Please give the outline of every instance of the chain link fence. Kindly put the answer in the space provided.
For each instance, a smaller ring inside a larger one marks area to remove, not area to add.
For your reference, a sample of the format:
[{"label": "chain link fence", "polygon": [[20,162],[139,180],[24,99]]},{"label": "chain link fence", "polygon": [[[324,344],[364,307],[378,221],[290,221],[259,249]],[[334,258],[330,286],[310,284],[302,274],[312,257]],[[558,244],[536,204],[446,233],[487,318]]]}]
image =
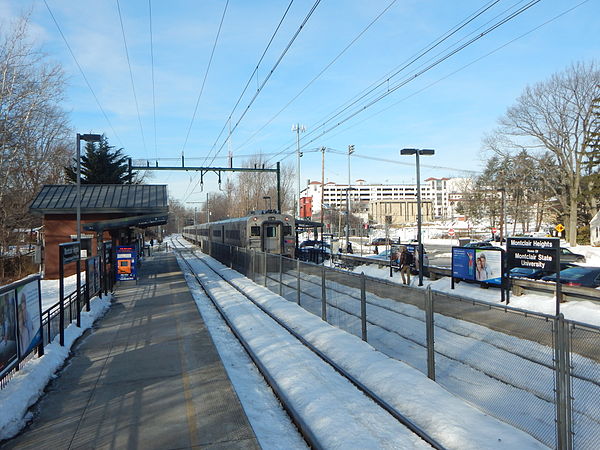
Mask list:
[{"label": "chain link fence", "polygon": [[447,389],[485,412],[530,434],[548,447],[564,449],[596,449],[600,440],[600,328],[565,320],[562,316],[556,317],[460,297],[452,294],[417,288],[324,266],[294,260],[277,255],[214,244],[209,253],[218,260],[331,324],[366,341],[377,350],[417,369]]}]

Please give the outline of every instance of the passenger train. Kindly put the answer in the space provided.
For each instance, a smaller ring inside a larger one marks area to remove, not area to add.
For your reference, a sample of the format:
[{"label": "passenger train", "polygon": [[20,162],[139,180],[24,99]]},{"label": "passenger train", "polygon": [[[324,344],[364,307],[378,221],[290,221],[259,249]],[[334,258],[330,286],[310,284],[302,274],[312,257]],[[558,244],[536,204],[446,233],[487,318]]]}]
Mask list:
[{"label": "passenger train", "polygon": [[206,251],[211,243],[218,243],[262,251],[268,253],[282,254],[284,256],[293,257],[295,250],[295,224],[293,216],[285,214],[280,214],[275,211],[269,210],[265,211],[253,211],[249,216],[189,226],[184,227],[183,235],[187,240],[199,245]]}]

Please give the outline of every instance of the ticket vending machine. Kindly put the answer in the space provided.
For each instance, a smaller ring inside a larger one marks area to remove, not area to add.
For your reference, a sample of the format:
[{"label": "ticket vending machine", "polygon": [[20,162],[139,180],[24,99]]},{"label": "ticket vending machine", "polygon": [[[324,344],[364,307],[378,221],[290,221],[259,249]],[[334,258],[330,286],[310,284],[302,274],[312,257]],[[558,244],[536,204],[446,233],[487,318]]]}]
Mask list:
[{"label": "ticket vending machine", "polygon": [[137,249],[133,244],[128,246],[118,246],[116,250],[116,264],[117,268],[116,281],[137,280]]}]

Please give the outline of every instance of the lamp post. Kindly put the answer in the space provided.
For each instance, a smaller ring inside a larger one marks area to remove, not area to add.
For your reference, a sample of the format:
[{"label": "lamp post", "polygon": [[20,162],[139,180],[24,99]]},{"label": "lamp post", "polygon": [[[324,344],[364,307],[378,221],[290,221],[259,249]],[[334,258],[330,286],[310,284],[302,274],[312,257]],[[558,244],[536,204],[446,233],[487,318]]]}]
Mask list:
[{"label": "lamp post", "polygon": [[296,206],[297,217],[300,218],[300,194],[301,190],[300,173],[300,159],[302,155],[300,151],[300,133],[306,131],[304,125],[296,124],[292,126],[292,131],[297,133],[297,176],[298,192],[298,196]]},{"label": "lamp post", "polygon": [[500,243],[502,244],[503,240],[507,238],[508,234],[507,229],[505,203],[505,195],[506,189],[504,188],[499,188],[498,190],[501,194],[501,209],[502,225],[500,228]]},{"label": "lamp post", "polygon": [[348,148],[348,186],[346,192],[346,245],[348,250],[350,241],[349,240],[349,230],[350,232],[349,223],[350,206],[349,197],[349,190],[353,190],[351,186],[350,158],[351,155],[354,151],[354,145],[349,145]]},{"label": "lamp post", "polygon": [[77,160],[76,195],[76,221],[77,241],[81,243],[81,188],[80,184],[81,174],[81,157],[80,144],[81,140],[88,142],[98,142],[102,140],[102,135],[98,134],[81,134],[77,133],[76,138]]},{"label": "lamp post", "polygon": [[432,149],[401,149],[400,154],[403,155],[415,155],[416,159],[417,196],[417,234],[419,257],[419,266],[418,270],[419,278],[419,286],[423,286],[423,255],[424,255],[422,242],[421,231],[422,223],[421,202],[420,179],[420,174],[419,155],[433,155],[436,151]]}]

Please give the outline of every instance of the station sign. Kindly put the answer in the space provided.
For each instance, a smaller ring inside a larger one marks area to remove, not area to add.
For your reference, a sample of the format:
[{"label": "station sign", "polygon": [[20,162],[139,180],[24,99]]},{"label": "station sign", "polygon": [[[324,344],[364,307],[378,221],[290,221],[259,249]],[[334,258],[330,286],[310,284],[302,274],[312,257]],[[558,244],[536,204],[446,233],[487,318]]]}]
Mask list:
[{"label": "station sign", "polygon": [[62,264],[66,264],[77,261],[80,258],[81,248],[80,242],[73,242],[71,243],[67,243],[59,244],[59,248],[62,262]]},{"label": "station sign", "polygon": [[557,238],[516,238],[512,237],[507,239],[508,266],[510,271],[511,268],[530,268],[548,271],[559,271],[559,263],[560,240]]}]

